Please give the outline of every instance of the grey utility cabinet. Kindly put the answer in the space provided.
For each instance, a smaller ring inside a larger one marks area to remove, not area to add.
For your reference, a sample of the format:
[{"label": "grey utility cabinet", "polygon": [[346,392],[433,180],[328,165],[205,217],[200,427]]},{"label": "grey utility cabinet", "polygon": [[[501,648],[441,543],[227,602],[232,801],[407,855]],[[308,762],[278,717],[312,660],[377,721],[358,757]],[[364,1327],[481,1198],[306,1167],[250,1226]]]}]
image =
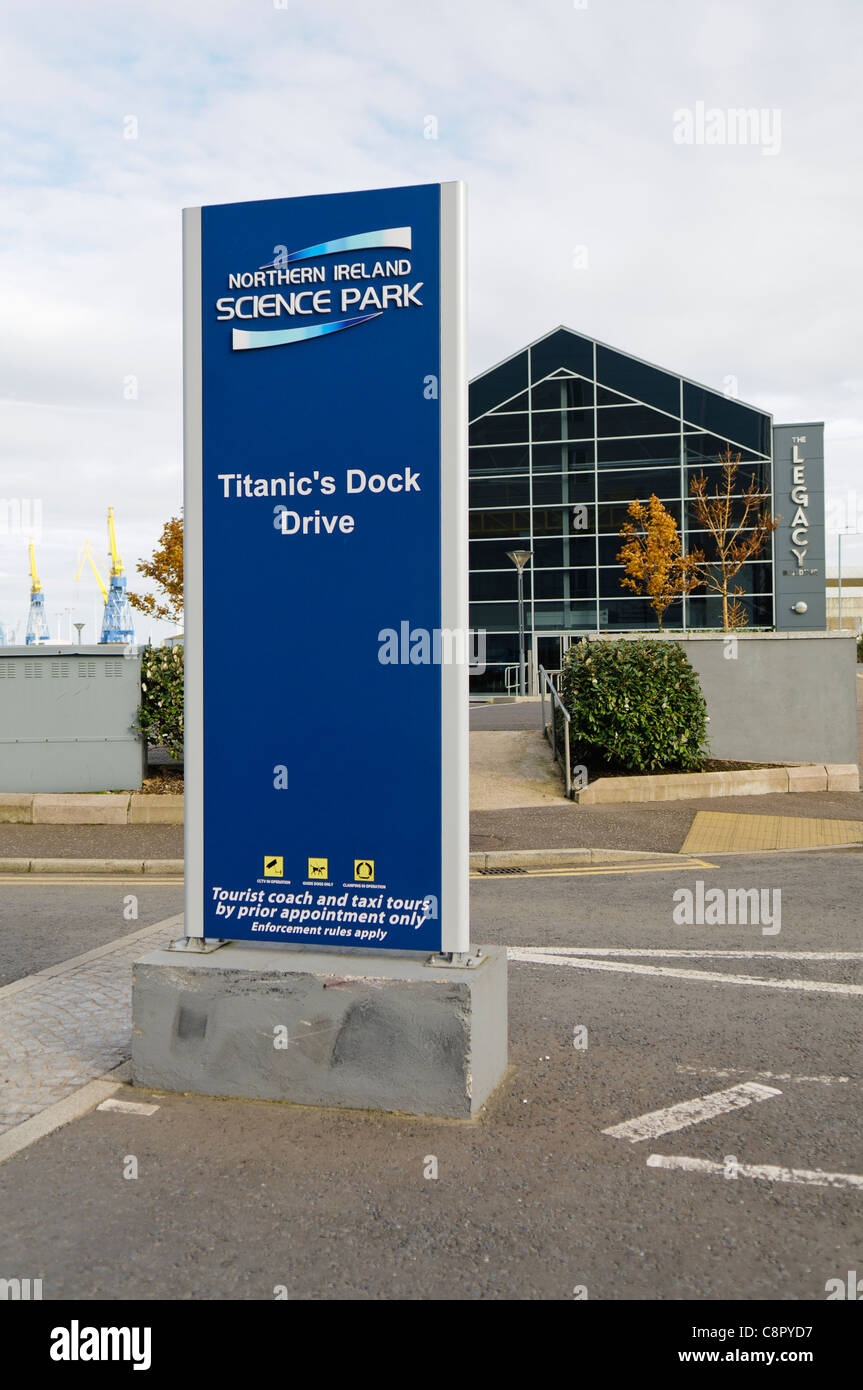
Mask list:
[{"label": "grey utility cabinet", "polygon": [[140,789],[145,770],[146,744],[135,726],[140,698],[141,657],[136,647],[106,644],[82,646],[50,644],[0,648],[0,792],[91,792]]}]

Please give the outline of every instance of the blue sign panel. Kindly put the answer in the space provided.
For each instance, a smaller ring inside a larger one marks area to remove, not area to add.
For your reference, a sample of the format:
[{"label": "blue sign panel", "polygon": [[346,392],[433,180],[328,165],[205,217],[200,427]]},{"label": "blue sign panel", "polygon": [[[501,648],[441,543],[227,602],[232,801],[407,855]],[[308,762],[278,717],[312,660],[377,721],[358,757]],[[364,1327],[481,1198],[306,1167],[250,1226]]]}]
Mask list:
[{"label": "blue sign panel", "polygon": [[[442,463],[462,387],[447,394],[453,331],[444,311],[441,274],[453,236],[442,204],[454,186],[433,185],[207,207],[186,212],[186,532],[187,774],[193,789],[187,812],[187,934],[303,945],[426,951],[465,945],[464,894],[445,883],[447,770],[442,731],[462,685],[449,671],[462,619],[460,584],[453,599],[442,574],[461,560],[449,545],[443,518],[458,504],[462,450]],[[466,879],[466,849],[454,843],[455,872]],[[461,822],[462,780],[450,789]]]}]

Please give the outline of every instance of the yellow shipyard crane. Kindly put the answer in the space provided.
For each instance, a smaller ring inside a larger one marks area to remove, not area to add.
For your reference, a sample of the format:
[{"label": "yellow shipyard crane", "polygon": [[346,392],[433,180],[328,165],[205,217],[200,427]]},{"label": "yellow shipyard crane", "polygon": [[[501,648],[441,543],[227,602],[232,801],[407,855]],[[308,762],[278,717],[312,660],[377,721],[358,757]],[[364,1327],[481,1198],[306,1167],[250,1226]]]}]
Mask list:
[{"label": "yellow shipyard crane", "polygon": [[107,514],[111,567],[108,586],[99,570],[87,540],[83,550],[76,580],[80,579],[85,560],[89,561],[103,594],[104,610],[100,643],[134,643],[131,609],[126,591],[126,579],[117,544],[113,508],[109,508]]},{"label": "yellow shipyard crane", "polygon": [[90,547],[89,539],[86,539],[81,555],[78,571],[75,577],[76,582],[79,582],[85,562],[89,561],[91,567],[102,592],[104,602],[108,600],[108,590],[104,579],[96,564],[95,558]]},{"label": "yellow shipyard crane", "polygon": [[31,582],[30,604],[25,641],[26,646],[50,640],[45,611],[45,595],[37,573],[34,542],[31,536],[29,543],[29,551]]}]

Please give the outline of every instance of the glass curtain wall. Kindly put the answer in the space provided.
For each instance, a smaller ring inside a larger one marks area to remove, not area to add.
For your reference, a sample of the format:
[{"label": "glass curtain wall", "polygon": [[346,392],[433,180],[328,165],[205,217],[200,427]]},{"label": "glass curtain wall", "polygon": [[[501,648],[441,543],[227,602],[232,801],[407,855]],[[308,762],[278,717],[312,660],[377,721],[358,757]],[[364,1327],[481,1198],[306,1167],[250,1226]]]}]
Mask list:
[{"label": "glass curtain wall", "polygon": [[[470,619],[472,628],[485,631],[486,672],[471,679],[472,692],[491,693],[513,687],[518,659],[517,576],[507,551],[526,548],[534,553],[525,574],[527,646],[536,661],[550,669],[557,668],[565,641],[586,632],[656,630],[656,615],[647,601],[620,586],[623,570],[616,559],[629,503],[655,494],[676,519],[686,547],[714,553],[710,536],[698,530],[689,492],[691,476],[704,471],[711,491],[720,474],[719,456],[728,446],[740,459],[738,477],[743,488],[753,479],[770,494],[772,483],[772,416],[561,328],[476,379],[470,389]],[[769,545],[735,577],[751,628],[773,625],[772,549]],[[669,607],[663,619],[665,629],[721,627],[721,600],[702,589]]]}]

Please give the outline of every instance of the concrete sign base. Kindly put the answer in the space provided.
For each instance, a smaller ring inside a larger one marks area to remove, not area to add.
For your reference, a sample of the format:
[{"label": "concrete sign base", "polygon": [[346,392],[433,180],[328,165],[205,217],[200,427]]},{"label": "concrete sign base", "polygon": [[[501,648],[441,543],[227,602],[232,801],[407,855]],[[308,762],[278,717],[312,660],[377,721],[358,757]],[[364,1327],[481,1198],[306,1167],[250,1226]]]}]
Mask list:
[{"label": "concrete sign base", "polygon": [[474,948],[482,963],[469,968],[439,963],[426,955],[409,956],[399,953],[297,949],[290,952],[262,944],[233,942],[201,956],[156,950],[134,966],[132,1067],[133,1083],[162,1090],[463,1118],[474,1116],[501,1081],[507,1065],[507,984],[505,948],[494,946]]}]

